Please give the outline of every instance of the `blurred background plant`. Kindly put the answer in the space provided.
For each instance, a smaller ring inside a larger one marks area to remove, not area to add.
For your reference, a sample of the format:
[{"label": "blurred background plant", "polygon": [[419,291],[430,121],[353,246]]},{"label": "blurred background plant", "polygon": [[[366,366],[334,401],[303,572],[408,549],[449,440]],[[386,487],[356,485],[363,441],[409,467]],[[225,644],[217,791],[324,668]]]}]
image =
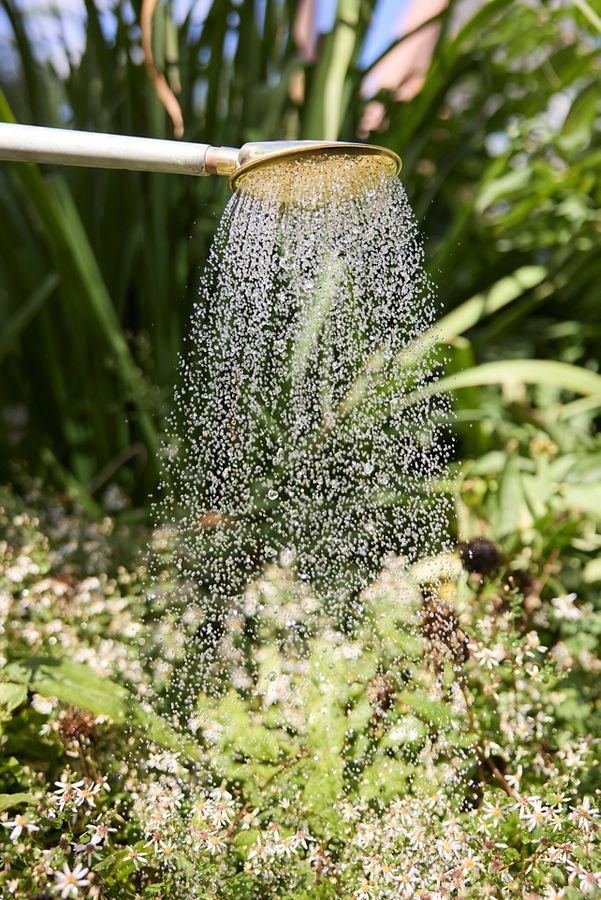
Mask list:
[{"label": "blurred background plant", "polygon": [[[404,159],[403,179],[425,235],[427,259],[446,311],[437,333],[450,347],[449,375],[461,369],[456,392],[460,457],[502,452],[496,464],[521,479],[537,451],[527,439],[529,429],[542,429],[556,446],[587,458],[585,483],[592,484],[600,453],[591,432],[601,403],[598,346],[601,329],[597,295],[601,272],[598,250],[600,224],[599,11],[590,2],[468,2],[401,4],[387,20],[372,1],[338,0],[338,4],[243,0],[218,0],[203,4],[118,2],[65,9],[0,0],[0,119],[157,137],[174,137],[235,146],[249,140],[310,137],[372,140],[395,149]],[[176,365],[202,266],[228,190],[221,180],[5,164],[0,168],[0,315],[0,401],[3,479],[21,465],[75,494],[91,514],[122,501],[120,491],[141,505],[156,481],[157,443],[176,377]],[[383,53],[365,56],[377,18]],[[536,477],[560,484],[566,473],[552,466]]]}]

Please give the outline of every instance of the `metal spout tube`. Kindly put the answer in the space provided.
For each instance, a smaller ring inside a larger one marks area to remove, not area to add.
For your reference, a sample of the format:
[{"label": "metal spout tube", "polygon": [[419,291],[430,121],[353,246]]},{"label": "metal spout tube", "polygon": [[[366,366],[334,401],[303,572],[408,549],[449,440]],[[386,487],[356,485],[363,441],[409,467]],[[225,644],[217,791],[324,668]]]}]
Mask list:
[{"label": "metal spout tube", "polygon": [[206,144],[144,138],[2,123],[0,127],[0,160],[61,164],[80,166],[194,175],[231,174],[236,168],[238,151],[231,148],[216,148]]}]

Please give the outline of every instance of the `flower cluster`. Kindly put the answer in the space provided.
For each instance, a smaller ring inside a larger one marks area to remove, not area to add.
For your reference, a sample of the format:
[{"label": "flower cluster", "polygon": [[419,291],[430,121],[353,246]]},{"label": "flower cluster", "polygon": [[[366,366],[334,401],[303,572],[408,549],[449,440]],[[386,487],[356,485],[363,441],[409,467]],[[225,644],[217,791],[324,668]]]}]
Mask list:
[{"label": "flower cluster", "polygon": [[[430,560],[409,570],[402,559],[392,558],[360,599],[364,617],[348,631],[326,614],[308,584],[298,583],[286,558],[268,567],[229,614],[208,670],[205,690],[192,690],[179,707],[168,690],[202,623],[196,608],[168,608],[163,596],[176,577],[167,563],[155,581],[121,545],[120,529],[108,519],[98,524],[34,497],[28,507],[6,495],[2,522],[4,567],[0,573],[0,652],[6,661],[1,726],[10,764],[1,773],[3,798],[12,794],[0,814],[4,847],[0,891],[7,896],[105,897],[148,896],[220,897],[277,895],[370,898],[476,896],[593,897],[601,891],[600,881],[597,698],[591,674],[598,672],[601,619],[592,591],[563,583],[559,557],[540,561],[549,583],[525,572],[534,566],[532,547],[500,552],[488,541],[471,547],[465,572],[458,557]],[[18,680],[20,659],[39,656],[70,661],[64,698],[58,698],[34,672],[29,694]],[[125,687],[135,690],[142,717],[124,725],[119,705]],[[98,678],[89,697],[75,675],[90,671]],[[113,703],[102,708],[102,685]]]}]

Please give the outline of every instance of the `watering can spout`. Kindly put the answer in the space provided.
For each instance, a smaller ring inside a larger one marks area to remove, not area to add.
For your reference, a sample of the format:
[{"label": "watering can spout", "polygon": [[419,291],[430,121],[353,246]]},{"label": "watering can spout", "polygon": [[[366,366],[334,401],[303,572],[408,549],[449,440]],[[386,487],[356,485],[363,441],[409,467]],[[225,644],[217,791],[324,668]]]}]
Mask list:
[{"label": "watering can spout", "polygon": [[313,141],[248,142],[241,148],[215,147],[208,144],[154,139],[4,123],[0,123],[0,160],[45,163],[194,175],[216,175],[228,177],[230,188],[234,191],[242,182],[242,176],[271,164],[318,156],[346,155],[378,156],[391,174],[397,174],[401,165],[399,157],[390,149],[357,143]]}]

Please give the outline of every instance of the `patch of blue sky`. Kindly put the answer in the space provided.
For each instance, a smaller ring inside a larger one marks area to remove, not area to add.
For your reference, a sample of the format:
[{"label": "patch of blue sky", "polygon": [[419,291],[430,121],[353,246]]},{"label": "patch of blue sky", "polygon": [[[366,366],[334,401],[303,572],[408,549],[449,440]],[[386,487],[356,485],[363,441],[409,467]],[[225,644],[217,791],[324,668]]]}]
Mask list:
[{"label": "patch of blue sky", "polygon": [[[400,21],[403,12],[411,0],[377,0],[374,11],[359,58],[359,64],[361,68],[366,68],[378,58],[396,38],[400,37]],[[336,8],[336,0],[317,0],[316,7],[316,28],[319,33],[326,33],[332,29],[334,23]]]},{"label": "patch of blue sky", "polygon": [[[28,32],[38,58],[50,61],[60,75],[68,71],[69,59],[78,60],[85,44],[86,12],[83,0],[16,0],[17,6],[30,14],[26,18]],[[399,34],[399,21],[403,10],[411,0],[377,0],[373,16],[359,58],[359,65],[363,68],[368,67],[389,45]],[[180,25],[188,18],[191,34],[198,34],[212,5],[212,0],[173,0],[173,13],[176,23]],[[7,74],[16,69],[18,62],[15,53],[11,52],[12,30],[6,14],[0,9],[0,55],[2,59],[2,70]],[[334,24],[337,0],[315,0],[316,30],[321,34],[329,32]],[[106,36],[110,39],[116,34],[117,22],[114,12],[117,0],[94,0],[101,26]],[[225,53],[230,56],[234,54],[237,46],[236,28],[229,28],[226,36]],[[263,27],[267,0],[256,0],[255,13],[259,28]],[[132,5],[127,1],[122,8],[126,22],[133,26],[136,18]]]},{"label": "patch of blue sky", "polygon": [[373,16],[359,58],[359,65],[363,68],[367,68],[396,40],[402,35],[402,17],[405,10],[410,4],[411,0],[377,0]]}]

